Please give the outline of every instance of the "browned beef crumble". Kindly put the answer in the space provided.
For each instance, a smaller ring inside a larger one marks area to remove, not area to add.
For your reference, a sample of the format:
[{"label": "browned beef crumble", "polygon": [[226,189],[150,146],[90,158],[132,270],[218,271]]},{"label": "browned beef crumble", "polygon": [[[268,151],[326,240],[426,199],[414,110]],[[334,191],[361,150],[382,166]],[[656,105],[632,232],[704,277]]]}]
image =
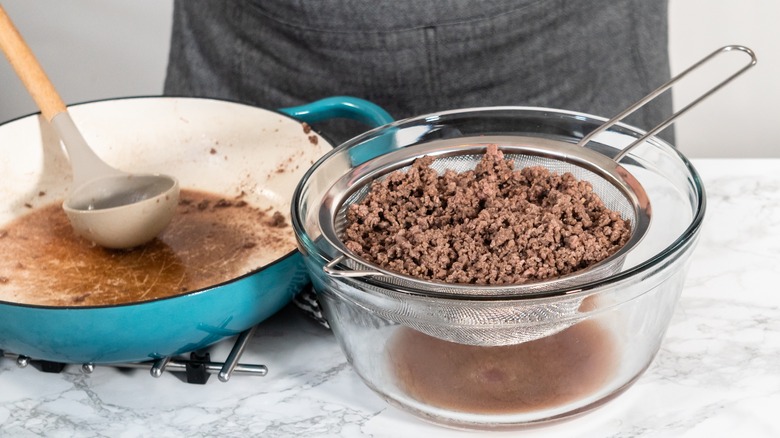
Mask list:
[{"label": "browned beef crumble", "polygon": [[460,173],[450,170],[441,175],[429,167],[434,158],[427,156],[417,159],[406,172],[397,171],[372,184],[369,194],[360,202],[349,206],[344,241],[349,249],[365,260],[392,271],[423,279],[451,283],[497,285],[520,284],[563,276],[588,267],[610,256],[627,242],[630,232],[629,223],[616,212],[608,209],[594,192],[589,182],[577,180],[570,172],[559,176],[542,167],[529,167],[514,171],[513,161],[506,160],[495,145],[491,145],[474,170]]}]

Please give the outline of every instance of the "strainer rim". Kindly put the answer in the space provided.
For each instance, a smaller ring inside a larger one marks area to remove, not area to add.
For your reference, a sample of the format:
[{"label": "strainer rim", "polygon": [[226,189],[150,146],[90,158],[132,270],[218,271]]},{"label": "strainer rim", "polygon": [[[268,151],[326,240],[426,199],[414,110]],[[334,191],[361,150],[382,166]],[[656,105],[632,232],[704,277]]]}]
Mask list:
[{"label": "strainer rim", "polygon": [[[455,156],[482,155],[489,144],[498,144],[501,151],[508,155],[516,155],[531,151],[539,156],[578,165],[602,178],[620,191],[630,202],[634,212],[631,237],[619,250],[605,259],[588,267],[560,277],[527,283],[494,285],[484,284],[449,283],[441,281],[422,279],[389,270],[367,260],[350,250],[342,240],[334,226],[335,216],[352,195],[368,185],[379,175],[383,177],[399,167],[407,167],[415,159],[421,157],[411,146],[380,156],[341,176],[325,194],[328,201],[320,204],[320,229],[325,240],[342,255],[361,266],[379,274],[370,276],[373,283],[390,287],[398,287],[417,295],[445,297],[492,297],[496,298],[538,294],[575,287],[589,282],[587,278],[605,270],[609,275],[609,268],[615,264],[619,264],[629,251],[641,242],[649,227],[651,212],[648,197],[640,183],[621,165],[603,155],[569,142],[545,138],[514,135],[510,136],[472,136],[432,142],[414,146],[423,146],[437,159]],[[406,157],[402,161],[394,160],[395,153]],[[328,195],[336,191],[336,197],[331,201]],[[361,172],[360,178],[355,179],[353,174]],[[345,190],[339,190],[341,182]],[[401,285],[389,280],[401,281]],[[619,177],[626,178],[615,182]]]}]

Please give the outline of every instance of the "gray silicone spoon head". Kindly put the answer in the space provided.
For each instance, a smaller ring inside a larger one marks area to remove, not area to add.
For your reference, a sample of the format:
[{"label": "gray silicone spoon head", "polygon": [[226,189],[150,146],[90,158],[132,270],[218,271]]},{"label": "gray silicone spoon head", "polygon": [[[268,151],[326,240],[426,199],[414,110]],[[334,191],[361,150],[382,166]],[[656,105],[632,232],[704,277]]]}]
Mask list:
[{"label": "gray silicone spoon head", "polygon": [[76,128],[68,113],[64,112],[55,116],[51,121],[67,150],[73,171],[73,180],[70,194],[62,205],[76,233],[102,246],[109,248],[129,248],[141,245],[155,238],[169,223],[174,215],[179,198],[179,186],[177,180],[167,175],[147,174],[133,174],[122,172],[106,164],[93,153]]}]

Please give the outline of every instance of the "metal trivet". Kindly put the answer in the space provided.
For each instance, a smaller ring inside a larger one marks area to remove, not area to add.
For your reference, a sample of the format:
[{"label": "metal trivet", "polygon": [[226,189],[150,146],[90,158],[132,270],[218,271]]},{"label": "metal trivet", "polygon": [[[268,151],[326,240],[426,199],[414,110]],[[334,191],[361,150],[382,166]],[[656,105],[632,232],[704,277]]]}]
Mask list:
[{"label": "metal trivet", "polygon": [[[154,360],[134,363],[122,363],[99,365],[117,368],[149,368],[152,376],[156,378],[162,376],[165,371],[186,373],[186,383],[205,384],[211,374],[217,374],[220,382],[227,382],[233,374],[260,376],[265,376],[268,371],[266,365],[244,364],[238,362],[249,340],[255,332],[257,326],[253,326],[239,335],[228,356],[224,363],[211,362],[209,352],[192,352],[189,359],[174,357],[166,357]],[[0,350],[0,358],[8,358],[16,361],[17,365],[22,368],[32,365],[41,372],[60,373],[68,364],[35,359],[26,356]],[[81,364],[82,373],[91,374],[97,365],[91,363]]]}]

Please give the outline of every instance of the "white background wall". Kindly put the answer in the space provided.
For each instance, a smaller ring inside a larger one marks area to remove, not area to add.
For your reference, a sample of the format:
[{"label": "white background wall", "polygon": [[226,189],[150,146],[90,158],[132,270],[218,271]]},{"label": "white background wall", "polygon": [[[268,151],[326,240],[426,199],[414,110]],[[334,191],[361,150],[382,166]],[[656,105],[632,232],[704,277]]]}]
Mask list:
[{"label": "white background wall", "polygon": [[[730,44],[742,44],[754,49],[758,58],[758,65],[683,116],[676,125],[678,147],[689,157],[780,157],[780,140],[775,130],[780,124],[780,20],[780,0],[670,0],[670,57],[673,74],[680,71],[718,47]],[[713,63],[713,68],[702,70],[703,75],[690,74],[675,90],[675,106],[680,107],[688,103],[708,85],[713,85],[717,79],[726,77],[721,63]],[[728,57],[738,64],[744,62],[743,56]]]},{"label": "white background wall", "polygon": [[[718,47],[728,44],[744,44],[755,50],[760,61],[756,67],[683,117],[676,123],[678,147],[689,157],[780,157],[780,142],[774,128],[780,125],[780,3],[774,0],[670,0],[670,52],[673,73],[677,73]],[[169,42],[171,0],[4,0],[3,5],[38,57],[67,104],[98,99],[139,95],[157,95],[161,93]],[[0,122],[35,112],[35,106],[6,62],[0,59]],[[733,70],[746,59],[735,55],[726,57],[680,83],[675,89],[675,105],[680,107]]]}]

